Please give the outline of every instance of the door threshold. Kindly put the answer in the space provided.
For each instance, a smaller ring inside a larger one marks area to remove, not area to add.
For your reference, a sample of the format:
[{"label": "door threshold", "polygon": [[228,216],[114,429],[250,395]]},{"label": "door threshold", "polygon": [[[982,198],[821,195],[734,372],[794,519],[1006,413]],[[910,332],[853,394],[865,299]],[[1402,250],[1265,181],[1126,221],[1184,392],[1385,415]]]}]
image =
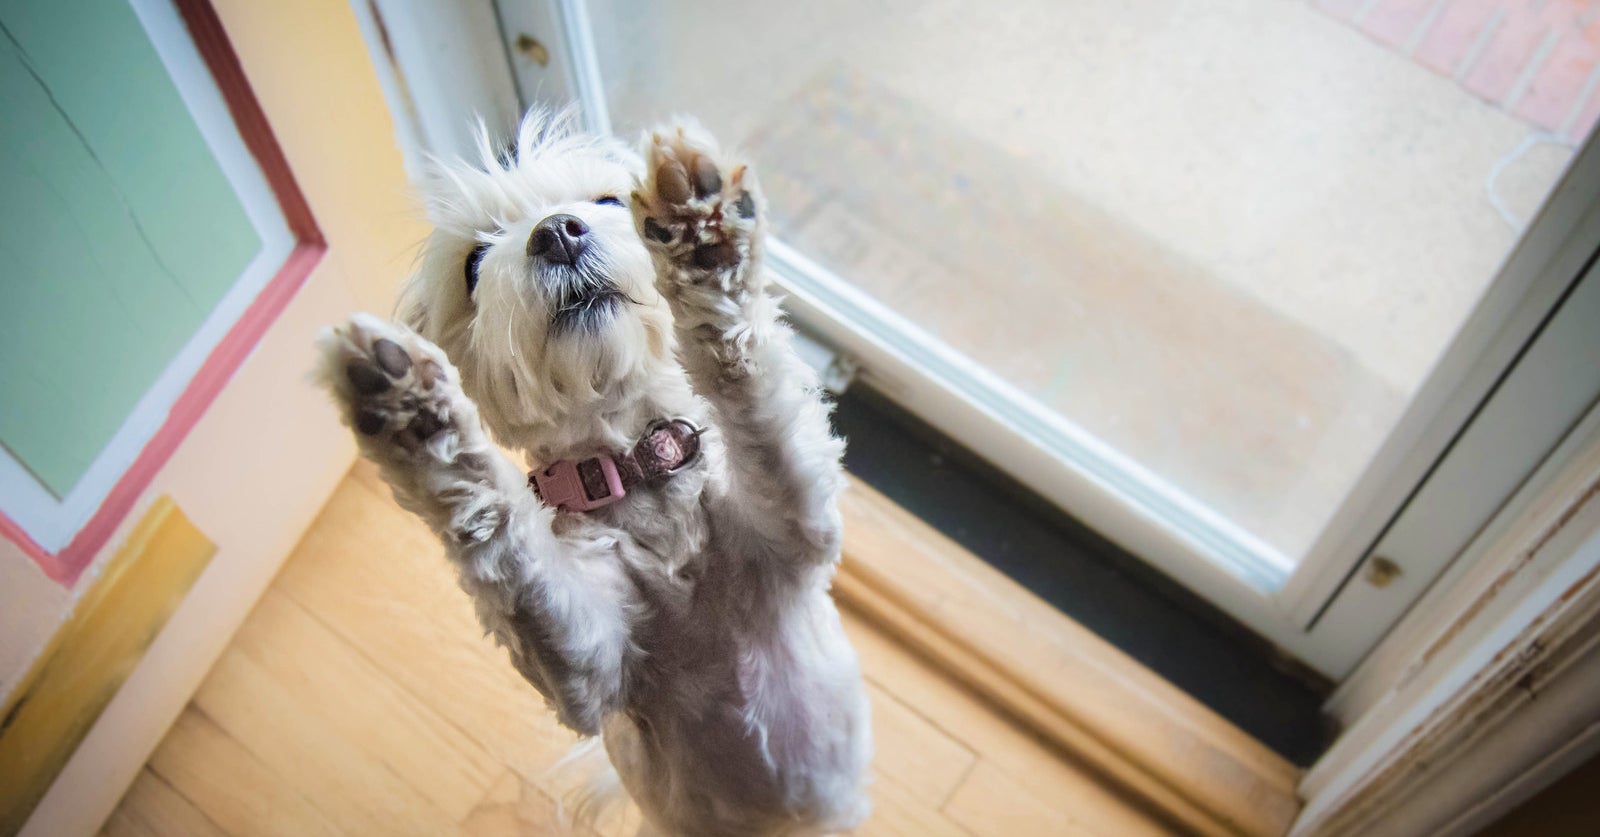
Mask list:
[{"label": "door threshold", "polygon": [[1321,708],[1333,685],[1187,590],[984,463],[980,458],[867,388],[857,384],[840,397],[834,413],[835,429],[849,441],[844,462],[853,474],[1010,579],[1300,767],[1308,766],[1327,748],[1337,730]]},{"label": "door threshold", "polygon": [[1301,771],[1277,753],[938,532],[854,476],[841,502],[845,523],[844,559],[833,586],[839,602],[982,698],[1068,758],[1076,761],[1146,811],[1184,833],[1283,835],[1301,806],[1295,792]]}]

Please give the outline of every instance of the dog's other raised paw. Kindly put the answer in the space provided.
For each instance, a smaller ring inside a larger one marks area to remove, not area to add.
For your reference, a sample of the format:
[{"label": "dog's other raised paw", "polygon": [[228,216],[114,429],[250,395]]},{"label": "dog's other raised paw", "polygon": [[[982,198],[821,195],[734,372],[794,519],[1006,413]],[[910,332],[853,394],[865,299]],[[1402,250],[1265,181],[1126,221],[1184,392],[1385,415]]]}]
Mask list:
[{"label": "dog's other raised paw", "polygon": [[322,356],[318,376],[340,407],[344,422],[355,431],[364,450],[375,459],[396,463],[425,456],[449,462],[459,448],[461,425],[470,417],[471,405],[453,382],[455,373],[441,350],[405,327],[359,313],[342,325],[324,330],[317,342]]},{"label": "dog's other raised paw", "polygon": [[633,195],[632,207],[638,232],[658,258],[658,278],[669,285],[719,285],[722,291],[741,292],[760,280],[760,270],[750,270],[754,247],[758,247],[764,204],[750,166],[726,156],[705,130],[691,123],[658,128],[647,136],[645,146],[646,176]]}]

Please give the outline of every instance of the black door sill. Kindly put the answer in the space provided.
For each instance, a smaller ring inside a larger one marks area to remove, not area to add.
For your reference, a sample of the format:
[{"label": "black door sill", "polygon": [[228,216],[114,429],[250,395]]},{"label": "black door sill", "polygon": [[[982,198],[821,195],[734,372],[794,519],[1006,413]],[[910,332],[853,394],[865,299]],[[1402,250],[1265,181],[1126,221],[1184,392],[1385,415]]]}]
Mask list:
[{"label": "black door sill", "polygon": [[1331,744],[1333,729],[1320,708],[1332,684],[1280,654],[1273,646],[1203,600],[1032,493],[973,454],[867,388],[857,385],[840,398],[834,414],[835,428],[849,443],[844,462],[851,472],[1046,601],[1176,685],[1296,765],[1307,766]]}]

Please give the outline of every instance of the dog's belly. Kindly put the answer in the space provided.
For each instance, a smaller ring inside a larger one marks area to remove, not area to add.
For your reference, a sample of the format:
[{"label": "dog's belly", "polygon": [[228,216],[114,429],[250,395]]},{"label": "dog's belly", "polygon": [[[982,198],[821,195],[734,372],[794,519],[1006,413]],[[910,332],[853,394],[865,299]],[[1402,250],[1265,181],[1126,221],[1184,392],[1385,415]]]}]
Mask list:
[{"label": "dog's belly", "polygon": [[849,829],[865,816],[868,808],[862,784],[871,752],[869,712],[855,653],[843,632],[831,599],[819,588],[783,610],[767,630],[742,632],[734,648],[704,657],[711,663],[676,670],[658,695],[640,697],[632,716],[614,715],[604,729],[605,745],[628,791],[656,824],[674,834],[781,835],[821,834]]}]

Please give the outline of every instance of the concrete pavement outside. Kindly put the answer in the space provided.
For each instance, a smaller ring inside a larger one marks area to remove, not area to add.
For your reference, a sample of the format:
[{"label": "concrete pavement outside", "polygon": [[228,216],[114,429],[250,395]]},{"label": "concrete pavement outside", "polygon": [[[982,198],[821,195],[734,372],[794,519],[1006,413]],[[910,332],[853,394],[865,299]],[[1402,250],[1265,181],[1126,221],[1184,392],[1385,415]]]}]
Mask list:
[{"label": "concrete pavement outside", "polygon": [[[1599,95],[1583,66],[1588,3],[1566,18],[1490,12],[1471,29],[1461,8],[1478,0],[1319,2],[1277,0],[934,3],[673,4],[597,0],[590,10],[617,129],[634,131],[671,113],[694,113],[725,140],[745,145],[762,169],[779,233],[825,265],[1294,558],[1303,554],[1474,304],[1572,153],[1570,144]],[[1541,32],[1533,51],[1519,51],[1527,30]],[[1555,56],[1565,75],[1548,81]]]}]

